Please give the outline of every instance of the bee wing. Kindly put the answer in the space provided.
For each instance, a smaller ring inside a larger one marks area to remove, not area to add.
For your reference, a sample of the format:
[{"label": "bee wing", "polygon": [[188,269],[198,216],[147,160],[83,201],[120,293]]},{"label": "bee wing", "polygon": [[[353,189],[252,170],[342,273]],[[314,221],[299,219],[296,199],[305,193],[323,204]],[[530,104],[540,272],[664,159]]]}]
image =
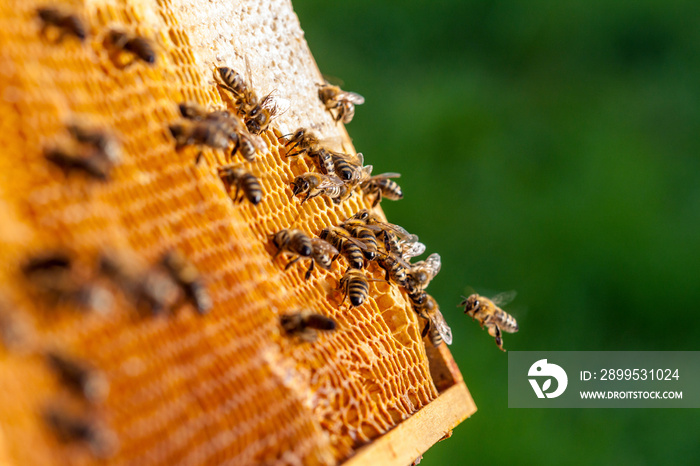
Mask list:
[{"label": "bee wing", "polygon": [[439,309],[435,309],[434,313],[431,316],[431,323],[435,326],[443,340],[446,344],[450,345],[453,341],[451,329],[447,323],[443,315]]},{"label": "bee wing", "polygon": [[336,234],[347,240],[357,246],[361,249],[363,250],[367,250],[367,246],[361,241],[353,237],[347,232],[346,232],[341,228],[337,228],[335,231]]},{"label": "bee wing", "polygon": [[426,248],[425,244],[417,241],[418,237],[415,235],[411,235],[417,238],[415,242],[400,242],[401,252],[402,258],[405,260],[422,255],[425,252]]},{"label": "bee wing", "polygon": [[340,253],[333,245],[326,241],[320,238],[312,238],[311,240],[314,250],[320,251],[329,255],[335,255]]},{"label": "bee wing", "polygon": [[388,172],[390,173],[385,173],[378,175],[372,176],[371,179],[382,179],[397,178],[401,177],[401,173]]},{"label": "bee wing", "polygon": [[502,292],[491,298],[492,302],[499,307],[504,306],[511,302],[517,295],[517,291],[513,290],[509,290],[511,291]]},{"label": "bee wing", "polygon": [[437,253],[433,253],[424,261],[424,265],[427,270],[432,277],[433,278],[438,274],[441,268],[441,256]]},{"label": "bee wing", "polygon": [[358,105],[364,104],[365,100],[363,96],[354,92],[346,91],[342,91],[336,94],[336,100],[344,100],[352,103]]},{"label": "bee wing", "polygon": [[370,178],[373,167],[372,165],[363,166],[361,170],[357,170],[356,173],[358,174],[357,179],[360,183],[364,183],[365,182]]},{"label": "bee wing", "polygon": [[345,182],[335,175],[318,175],[322,177],[322,180],[317,187],[320,189],[339,187],[343,186]]}]

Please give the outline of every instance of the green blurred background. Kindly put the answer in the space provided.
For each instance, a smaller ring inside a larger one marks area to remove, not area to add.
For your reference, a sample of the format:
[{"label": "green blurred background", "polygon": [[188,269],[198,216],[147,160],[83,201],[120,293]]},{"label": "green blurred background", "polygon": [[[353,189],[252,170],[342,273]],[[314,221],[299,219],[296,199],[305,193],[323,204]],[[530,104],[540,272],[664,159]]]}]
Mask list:
[{"label": "green blurred background", "polygon": [[696,410],[520,410],[507,408],[507,355],[498,350],[492,338],[455,308],[468,285],[485,295],[516,288],[519,297],[507,308],[518,319],[521,333],[504,336],[504,348],[511,350],[697,350],[699,345],[700,259],[700,1],[431,1],[293,1],[307,40],[323,73],[344,79],[344,87],[367,97],[347,130],[376,173],[400,171],[405,200],[382,202],[389,220],[419,235],[430,251],[442,254],[443,269],[428,289],[438,300],[456,338],[452,350],[480,410],[454,431],[454,436],[428,450],[421,465],[466,464],[696,464],[700,459],[699,419]]}]

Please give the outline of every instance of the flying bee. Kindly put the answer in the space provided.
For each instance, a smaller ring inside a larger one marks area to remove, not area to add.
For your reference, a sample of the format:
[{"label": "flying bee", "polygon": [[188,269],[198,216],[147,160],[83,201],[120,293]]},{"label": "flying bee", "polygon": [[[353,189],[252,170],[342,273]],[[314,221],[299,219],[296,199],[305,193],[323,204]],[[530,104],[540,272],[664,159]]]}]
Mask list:
[{"label": "flying bee", "polygon": [[101,458],[105,458],[111,456],[117,448],[118,442],[114,434],[90,418],[67,411],[65,408],[54,405],[43,410],[43,418],[47,424],[61,441],[66,442],[85,442],[94,456]]},{"label": "flying bee", "polygon": [[373,176],[364,181],[361,185],[362,190],[365,195],[374,196],[372,207],[374,207],[380,202],[383,197],[392,200],[398,200],[403,198],[403,194],[399,185],[390,178],[397,178],[401,176],[399,173],[385,173],[383,174]]},{"label": "flying bee", "polygon": [[[119,30],[113,29],[107,33],[106,39],[113,49],[110,55],[114,62],[121,67],[129,66],[137,60],[150,64],[154,64],[156,60],[156,55],[154,45],[149,39]],[[121,52],[127,52],[130,56],[132,60],[126,61],[120,59]]]},{"label": "flying bee", "polygon": [[85,27],[80,18],[74,14],[63,11],[53,7],[42,7],[37,9],[37,14],[42,22],[41,33],[45,37],[50,27],[56,28],[59,32],[55,43],[60,43],[66,35],[71,35],[83,42],[87,35]]},{"label": "flying bee", "polygon": [[352,307],[356,307],[362,305],[368,297],[369,291],[369,285],[368,280],[362,272],[361,270],[349,268],[340,280],[338,285],[338,289],[343,291],[343,300],[341,304],[349,297]]},{"label": "flying bee", "polygon": [[336,260],[340,253],[339,253],[338,249],[328,242],[319,238],[311,238],[312,250],[311,256],[312,260],[308,270],[305,275],[305,280],[309,279],[315,263],[318,263],[319,266],[326,270],[330,270],[333,262]]},{"label": "flying bee", "polygon": [[358,94],[353,92],[343,91],[340,87],[332,85],[327,82],[319,86],[318,94],[320,99],[333,116],[336,122],[341,121],[346,124],[352,121],[355,111],[355,105],[360,105],[364,103],[365,98]]},{"label": "flying bee", "polygon": [[438,347],[444,340],[449,346],[452,342],[452,331],[443,316],[435,299],[431,296],[426,294],[423,303],[413,309],[427,322],[422,332],[422,337],[428,335],[434,347]]},{"label": "flying bee", "polygon": [[362,242],[366,248],[364,251],[365,257],[370,261],[376,258],[379,247],[375,234],[371,229],[367,227],[366,223],[358,219],[349,218],[341,224],[341,227],[348,231],[351,235]]},{"label": "flying bee", "polygon": [[297,336],[302,340],[308,342],[312,342],[316,340],[317,336],[317,330],[328,332],[335,330],[337,326],[336,322],[332,318],[308,311],[301,311],[296,313],[280,315],[280,322],[282,327],[287,334],[291,336]]},{"label": "flying bee", "polygon": [[464,312],[474,319],[478,320],[482,329],[486,327],[490,335],[495,338],[495,342],[502,351],[504,351],[502,337],[502,332],[513,333],[517,332],[519,328],[515,318],[511,315],[501,309],[499,306],[504,306],[516,296],[516,291],[502,292],[491,299],[475,294],[470,295],[468,298],[464,298],[460,306],[464,306]]},{"label": "flying bee", "polygon": [[318,173],[309,172],[296,177],[292,184],[294,196],[307,194],[301,202],[302,204],[310,199],[323,194],[329,197],[336,203],[345,198],[348,191],[345,185],[341,179],[334,175],[325,175]]},{"label": "flying bee", "polygon": [[180,288],[173,278],[166,271],[159,267],[144,268],[136,258],[129,257],[124,254],[113,251],[102,251],[99,256],[98,268],[100,272],[114,281],[119,287],[124,292],[135,302],[136,306],[146,305],[153,314],[158,314],[165,310],[171,310],[182,296]]},{"label": "flying bee", "polygon": [[300,155],[306,153],[307,154],[319,144],[319,140],[313,131],[304,128],[300,128],[291,134],[291,138],[285,142],[286,156],[288,157]]},{"label": "flying bee", "polygon": [[[235,185],[236,190],[233,198],[234,202],[240,202],[244,197],[254,205],[260,204],[262,197],[262,189],[260,183],[257,178],[242,167],[231,165],[226,165],[218,168],[219,176],[230,186]],[[244,196],[239,199],[239,190],[242,190]]]},{"label": "flying bee", "polygon": [[213,305],[212,301],[203,279],[200,273],[194,265],[183,254],[176,250],[170,250],[161,257],[160,263],[169,273],[171,277],[183,290],[187,298],[194,306],[198,313],[202,315],[207,313],[211,309]]},{"label": "flying bee", "polygon": [[76,359],[55,351],[49,351],[46,355],[46,359],[50,367],[60,378],[63,383],[67,386],[90,402],[98,402],[104,399],[109,389],[109,383],[102,373],[84,361]]},{"label": "flying bee", "polygon": [[411,289],[424,290],[441,269],[441,259],[438,253],[432,253],[426,260],[417,262],[411,265],[409,270],[407,283]]},{"label": "flying bee", "polygon": [[319,237],[329,242],[346,257],[350,268],[357,269],[362,269],[364,266],[364,251],[366,247],[363,243],[351,237],[349,233],[342,228],[335,226],[330,226],[325,228],[320,232]]},{"label": "flying bee", "polygon": [[278,249],[273,258],[273,262],[280,253],[288,253],[297,256],[285,266],[285,270],[289,268],[295,262],[302,258],[308,258],[312,257],[313,249],[313,245],[311,239],[305,232],[297,229],[284,229],[279,231],[272,236],[272,242]]},{"label": "flying bee", "polygon": [[77,142],[91,147],[111,164],[118,164],[122,158],[120,145],[112,135],[101,129],[86,127],[76,123],[72,123],[67,126],[68,131]]}]

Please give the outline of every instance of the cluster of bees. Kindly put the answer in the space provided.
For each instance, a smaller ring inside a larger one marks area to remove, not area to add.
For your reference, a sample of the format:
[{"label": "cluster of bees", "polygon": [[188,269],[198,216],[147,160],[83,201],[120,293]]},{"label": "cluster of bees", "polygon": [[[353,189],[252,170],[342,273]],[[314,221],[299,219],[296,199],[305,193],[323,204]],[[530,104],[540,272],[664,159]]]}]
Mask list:
[{"label": "cluster of bees", "polygon": [[[135,258],[125,252],[103,251],[99,253],[97,263],[93,265],[77,264],[69,252],[58,250],[32,256],[22,264],[21,271],[31,293],[49,307],[67,306],[85,312],[109,313],[114,305],[114,292],[118,291],[137,309],[155,314],[172,311],[188,300],[201,315],[207,313],[213,305],[199,272],[180,252],[173,250],[165,252],[154,265],[144,266]],[[39,349],[44,360],[71,397],[49,405],[43,410],[43,418],[60,440],[85,442],[96,456],[104,457],[112,453],[117,445],[114,435],[102,425],[93,413],[94,409],[105,398],[110,385],[102,373],[88,362],[59,351]],[[22,331],[17,321],[13,321],[8,313],[2,312],[3,339],[17,346],[28,339],[26,329]]]},{"label": "cluster of bees", "polygon": [[[424,291],[441,268],[441,257],[435,252],[423,260],[411,264],[411,259],[425,252],[425,245],[419,242],[417,236],[409,233],[400,226],[383,221],[366,209],[362,209],[339,225],[325,227],[317,237],[311,237],[299,229],[283,229],[272,235],[272,241],[277,249],[273,260],[280,254],[292,255],[293,259],[285,265],[286,269],[301,259],[311,260],[305,276],[308,280],[315,264],[328,271],[335,260],[342,256],[347,263],[347,269],[337,285],[343,296],[342,304],[348,299],[351,307],[362,306],[369,294],[369,281],[382,281],[366,275],[364,271],[369,262],[374,262],[386,272],[384,278],[387,282],[397,284],[405,289],[416,313],[426,321],[421,335],[428,335],[433,345],[438,346],[444,341],[451,345],[453,335],[434,298]],[[308,327],[326,330],[331,328],[321,328],[316,314],[307,314],[307,321],[302,320],[298,328],[299,332],[306,332]],[[286,331],[291,332],[286,325]]]},{"label": "cluster of bees", "polygon": [[[114,306],[115,292],[121,294],[137,309],[154,315],[173,311],[188,301],[198,313],[205,314],[212,308],[212,302],[202,277],[192,263],[179,251],[171,249],[162,254],[154,264],[144,265],[125,251],[101,250],[95,264],[78,263],[68,250],[49,250],[31,256],[21,264],[19,273],[25,278],[29,292],[43,304],[51,309],[65,306],[84,312],[108,314]],[[115,435],[99,421],[99,405],[109,392],[109,383],[103,373],[87,361],[53,348],[48,349],[38,340],[31,338],[31,328],[7,309],[14,307],[2,302],[0,306],[0,338],[7,349],[27,350],[40,355],[63,389],[56,400],[43,408],[42,415],[44,421],[60,440],[85,442],[95,456],[104,457],[113,453],[117,445]],[[122,150],[118,137],[109,131],[79,122],[71,122],[65,125],[65,133],[44,150],[45,159],[68,175],[78,173],[90,179],[102,182],[110,181],[112,169],[122,161]],[[122,69],[138,61],[152,66],[156,61],[155,47],[149,39],[113,27],[100,35],[115,66]],[[36,13],[40,26],[39,33],[46,41],[57,45],[71,37],[83,43],[88,37],[88,29],[77,14],[52,6],[38,8]]]}]

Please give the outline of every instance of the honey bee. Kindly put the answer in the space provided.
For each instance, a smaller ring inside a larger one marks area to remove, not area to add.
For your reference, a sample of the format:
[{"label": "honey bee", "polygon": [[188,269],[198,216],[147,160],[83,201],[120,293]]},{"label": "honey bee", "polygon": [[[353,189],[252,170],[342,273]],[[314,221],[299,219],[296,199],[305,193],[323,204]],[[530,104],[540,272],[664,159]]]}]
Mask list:
[{"label": "honey bee", "polygon": [[443,316],[435,299],[431,296],[426,294],[422,304],[413,308],[422,318],[426,320],[426,324],[421,335],[424,337],[428,334],[433,346],[438,347],[443,341],[449,345],[452,343],[452,333],[450,328]]},{"label": "honey bee", "polygon": [[99,262],[98,267],[100,272],[114,281],[127,294],[134,300],[137,306],[146,305],[154,315],[164,311],[173,308],[181,296],[179,287],[170,274],[158,267],[145,268],[134,258],[112,251],[102,251],[99,256]]},{"label": "honey bee", "polygon": [[[233,94],[235,98],[243,100],[254,100],[257,104],[257,98],[252,91],[248,87],[243,77],[239,73],[228,67],[216,67],[215,77],[219,86],[227,90]],[[249,96],[245,95],[247,94],[252,94]]]},{"label": "honey bee", "polygon": [[285,266],[285,270],[289,268],[295,262],[302,258],[311,258],[313,251],[313,245],[311,240],[307,234],[300,230],[296,229],[283,229],[274,234],[272,238],[272,242],[278,249],[273,258],[273,262],[280,253],[290,253],[296,257]]},{"label": "honey bee", "polygon": [[245,198],[254,205],[260,204],[262,197],[262,188],[257,178],[242,167],[231,165],[226,165],[218,168],[219,176],[230,186],[235,185],[236,190],[233,198],[235,202],[240,202],[244,197],[239,198],[239,190],[242,190]]},{"label": "honey bee", "polygon": [[32,328],[28,321],[24,319],[12,303],[7,302],[3,297],[0,301],[0,344],[10,351],[22,352],[27,349],[29,343],[33,338],[33,333]]},{"label": "honey bee", "polygon": [[286,156],[288,157],[301,155],[305,153],[308,153],[319,144],[319,139],[312,131],[305,128],[300,128],[291,134],[291,138],[285,142]]},{"label": "honey bee", "polygon": [[409,288],[416,290],[425,290],[430,282],[437,274],[441,268],[441,259],[438,253],[432,253],[426,260],[417,262],[411,265],[411,268],[409,269],[407,283]]},{"label": "honey bee", "polygon": [[87,36],[85,26],[77,15],[63,11],[53,7],[41,7],[37,9],[37,13],[42,23],[41,34],[46,36],[49,28],[52,27],[58,29],[59,33],[55,43],[60,43],[67,35],[71,35],[83,42]]},{"label": "honey bee", "polygon": [[385,280],[388,282],[392,281],[401,286],[406,286],[407,276],[410,265],[408,264],[400,258],[392,254],[382,250],[377,257],[377,262],[380,267],[385,270]]},{"label": "honey bee", "polygon": [[105,288],[97,283],[85,280],[75,274],[71,267],[72,261],[67,255],[61,252],[48,252],[48,253],[30,258],[22,267],[23,273],[40,295],[45,298],[54,305],[65,302],[70,302],[76,304],[81,308],[100,313],[108,313],[113,307],[113,295]]},{"label": "honey bee", "polygon": [[478,320],[482,329],[486,327],[490,336],[495,337],[495,342],[502,351],[504,351],[502,337],[502,332],[513,333],[517,332],[519,329],[515,318],[511,315],[502,310],[499,306],[504,306],[514,298],[516,294],[514,291],[500,293],[491,299],[475,294],[470,295],[468,298],[463,297],[463,300],[460,306],[464,306],[464,312],[474,319]]},{"label": "honey bee", "polygon": [[114,434],[93,420],[83,415],[79,415],[68,411],[64,408],[56,405],[44,409],[43,416],[44,420],[57,436],[60,441],[67,442],[85,442],[94,456],[100,458],[105,458],[111,456],[116,450],[118,443]]},{"label": "honey bee", "polygon": [[309,279],[315,263],[318,263],[319,266],[326,270],[330,270],[333,262],[336,260],[340,253],[339,253],[338,249],[328,242],[319,238],[311,238],[312,250],[311,256],[312,260],[308,270],[305,275],[305,280]]},{"label": "honey bee", "polygon": [[182,289],[188,300],[192,303],[199,314],[204,315],[212,308],[213,304],[202,277],[197,269],[183,254],[176,250],[170,250],[161,257],[160,263],[169,273],[171,277]]},{"label": "honey bee", "polygon": [[368,297],[369,291],[369,285],[368,280],[362,272],[361,270],[349,268],[340,280],[337,288],[343,291],[343,300],[340,304],[344,303],[349,296],[352,307],[356,307],[362,305]]},{"label": "honey bee", "polygon": [[358,219],[349,218],[340,225],[354,237],[362,242],[365,246],[364,255],[370,261],[376,258],[379,247],[375,233],[367,227],[366,222]]},{"label": "honey bee", "polygon": [[294,196],[307,194],[301,202],[302,204],[310,199],[323,194],[331,198],[336,204],[348,196],[348,189],[340,178],[334,175],[325,175],[318,173],[309,172],[296,177],[292,184]]},{"label": "honey bee", "polygon": [[417,235],[411,234],[402,227],[388,222],[384,222],[375,215],[370,213],[367,209],[362,209],[355,214],[351,218],[365,222],[367,226],[373,230],[378,240],[382,242],[387,253],[392,254],[400,258],[404,261],[408,261],[413,257],[423,254],[425,252],[426,246],[418,241],[419,239]]},{"label": "honey bee", "polygon": [[103,374],[86,362],[81,360],[76,359],[55,351],[49,351],[46,355],[46,359],[49,366],[60,378],[63,383],[67,386],[90,402],[98,402],[104,399],[109,389],[109,384]]},{"label": "honey bee", "polygon": [[251,85],[252,80],[249,63],[246,57],[246,73],[248,77],[247,82],[241,75],[230,68],[226,67],[217,67],[215,77],[219,86],[233,94],[238,109],[244,116],[245,123],[249,132],[257,135],[268,129],[270,123],[279,110],[273,99],[271,93],[260,100]]},{"label": "honey bee", "polygon": [[323,174],[330,175],[335,175],[335,169],[332,157],[332,153],[327,150],[323,148],[317,148],[310,151],[309,154],[310,157],[316,159],[319,168]]},{"label": "honey bee", "polygon": [[[138,59],[149,64],[154,64],[156,60],[156,55],[153,43],[149,39],[142,37],[123,31],[112,29],[107,33],[107,41],[113,48],[111,55],[113,61],[117,62],[121,67],[125,67],[133,63]],[[118,59],[119,55],[122,51],[130,54],[131,60],[125,62]]]},{"label": "honey bee", "polygon": [[362,153],[357,153],[357,155],[353,156],[346,154],[331,152],[331,157],[334,167],[334,171],[337,177],[344,181],[347,184],[353,186],[360,182],[368,177],[372,170],[372,166],[363,166],[364,162],[364,158]]},{"label": "honey bee", "polygon": [[383,174],[373,176],[364,181],[361,185],[362,190],[365,195],[374,196],[372,207],[374,207],[380,202],[383,197],[392,200],[398,200],[403,198],[403,194],[399,185],[390,178],[397,178],[401,176],[399,173],[385,173]]},{"label": "honey bee", "polygon": [[234,144],[229,157],[233,157],[238,150],[246,160],[252,162],[255,160],[256,155],[259,145],[248,132],[244,123],[239,117],[224,110],[217,110],[211,111],[197,104],[189,102],[179,104],[179,109],[182,116],[190,120],[209,122],[219,127],[220,130],[226,134],[230,142]]},{"label": "honey bee", "polygon": [[108,160],[102,157],[96,151],[88,152],[78,147],[65,147],[55,147],[45,150],[44,154],[46,159],[61,169],[67,177],[74,171],[81,172],[90,177],[99,181],[109,181],[112,165]]},{"label": "honey bee", "polygon": [[355,105],[360,105],[364,103],[365,99],[360,95],[353,92],[343,91],[340,87],[332,85],[327,82],[319,86],[318,94],[320,99],[331,113],[336,122],[341,121],[346,124],[352,121],[355,111]]},{"label": "honey bee", "polygon": [[319,236],[330,243],[346,257],[350,268],[361,269],[364,267],[364,256],[363,252],[366,247],[363,243],[351,237],[347,231],[342,228],[334,226],[330,226],[325,228],[320,232]]},{"label": "honey bee", "polygon": [[328,332],[335,330],[337,326],[336,322],[331,318],[315,313],[308,311],[302,311],[296,313],[280,315],[280,321],[281,325],[285,332],[290,336],[294,335],[307,342],[312,342],[316,340],[317,336],[317,330]]},{"label": "honey bee", "polygon": [[101,129],[85,127],[76,123],[72,123],[67,126],[68,131],[77,142],[91,147],[96,151],[111,164],[118,164],[121,160],[121,148],[115,138],[107,132]]},{"label": "honey bee", "polygon": [[[230,138],[224,129],[214,121],[207,120],[199,121],[183,120],[170,125],[169,129],[176,142],[176,151],[188,145],[195,145],[206,146],[215,149],[225,149],[228,147]],[[201,160],[202,152],[201,149],[196,158],[196,164]]]}]

